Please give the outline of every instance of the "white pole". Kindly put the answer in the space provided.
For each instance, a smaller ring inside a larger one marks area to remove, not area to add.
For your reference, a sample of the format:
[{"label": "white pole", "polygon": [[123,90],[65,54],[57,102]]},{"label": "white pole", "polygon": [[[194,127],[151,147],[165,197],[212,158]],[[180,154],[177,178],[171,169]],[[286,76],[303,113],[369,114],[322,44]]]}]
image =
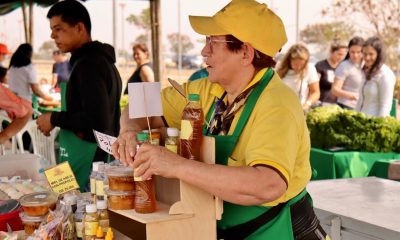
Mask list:
[{"label": "white pole", "polygon": [[181,76],[182,62],[182,50],[181,33],[181,0],[178,0],[178,73],[179,77]]},{"label": "white pole", "polygon": [[300,39],[299,30],[299,19],[300,11],[299,0],[296,0],[296,43],[298,43]]},{"label": "white pole", "polygon": [[[119,49],[117,48],[116,37],[117,33],[116,32],[116,0],[113,0],[112,2],[112,6],[113,20],[112,18],[113,24],[113,46],[115,50]],[[118,59],[118,55],[117,53],[117,57]]]}]

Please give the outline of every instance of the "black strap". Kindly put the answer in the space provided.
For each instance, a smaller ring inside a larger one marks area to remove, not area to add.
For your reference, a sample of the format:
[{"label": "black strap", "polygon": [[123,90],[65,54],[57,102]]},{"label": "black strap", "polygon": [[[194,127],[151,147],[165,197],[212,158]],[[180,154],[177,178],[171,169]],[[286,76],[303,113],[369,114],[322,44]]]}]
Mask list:
[{"label": "black strap", "polygon": [[281,203],[271,208],[266,212],[255,218],[247,222],[231,227],[227,229],[217,229],[217,239],[232,240],[242,240],[244,239],[256,231],[262,226],[271,220],[275,218],[286,204],[287,203]]}]

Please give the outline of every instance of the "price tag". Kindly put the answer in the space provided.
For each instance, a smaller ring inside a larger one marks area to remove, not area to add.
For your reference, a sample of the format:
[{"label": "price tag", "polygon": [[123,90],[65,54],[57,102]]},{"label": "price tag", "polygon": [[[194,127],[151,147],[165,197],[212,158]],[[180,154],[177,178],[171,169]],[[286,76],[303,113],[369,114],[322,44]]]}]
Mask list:
[{"label": "price tag", "polygon": [[59,194],[62,194],[75,189],[79,189],[79,186],[77,182],[73,172],[70,166],[69,162],[64,162],[62,163],[57,165],[53,167],[48,169],[44,172],[47,179],[53,191]]},{"label": "price tag", "polygon": [[93,130],[95,137],[99,147],[104,151],[110,154],[112,154],[111,147],[112,145],[116,140],[118,138],[102,133],[95,130]]}]

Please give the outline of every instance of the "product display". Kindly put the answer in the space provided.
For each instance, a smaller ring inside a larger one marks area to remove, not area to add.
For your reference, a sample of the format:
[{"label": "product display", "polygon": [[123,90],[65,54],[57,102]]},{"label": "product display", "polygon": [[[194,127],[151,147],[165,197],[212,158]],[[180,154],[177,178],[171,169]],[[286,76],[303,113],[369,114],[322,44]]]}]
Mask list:
[{"label": "product display", "polygon": [[97,210],[97,208],[95,204],[90,204],[86,206],[86,213],[84,219],[84,239],[94,239],[96,235],[98,226],[99,226]]},{"label": "product display", "polygon": [[165,147],[169,150],[175,153],[178,153],[179,139],[179,130],[176,128],[167,128],[167,134],[168,136],[165,141]]},{"label": "product display", "polygon": [[116,191],[108,190],[107,192],[108,204],[108,208],[114,210],[123,210],[134,209],[135,207],[135,192],[133,191]]},{"label": "product display", "polygon": [[135,189],[135,185],[134,180],[133,171],[131,168],[122,166],[120,167],[113,168],[108,171],[107,172],[108,179],[109,189],[115,191],[134,191]]},{"label": "product display", "polygon": [[31,235],[35,230],[39,228],[40,225],[44,219],[43,217],[35,217],[29,216],[23,213],[22,212],[20,216],[24,226],[24,230],[27,235]]},{"label": "product display", "polygon": [[183,111],[181,121],[180,146],[180,155],[185,158],[192,160],[200,161],[200,148],[203,136],[202,133],[202,125],[204,121],[204,114],[201,107],[200,102],[200,96],[197,94],[189,94],[189,101]]},{"label": "product display", "polygon": [[155,196],[155,192],[154,181],[152,177],[151,179],[145,180],[136,180],[136,184],[135,205],[135,211],[138,213],[151,213],[156,211],[157,205]]},{"label": "product display", "polygon": [[20,199],[20,202],[26,215],[31,216],[42,216],[48,213],[49,209],[54,210],[56,207],[56,203],[58,199],[58,197],[55,193],[48,191],[44,191],[46,192],[41,192],[29,194],[24,196]]},{"label": "product display", "polygon": [[104,231],[102,232],[106,233],[108,228],[109,228],[109,219],[107,207],[107,202],[103,200],[99,200],[101,201],[97,201],[96,205],[97,205],[98,212],[97,212],[99,219],[99,227]]}]

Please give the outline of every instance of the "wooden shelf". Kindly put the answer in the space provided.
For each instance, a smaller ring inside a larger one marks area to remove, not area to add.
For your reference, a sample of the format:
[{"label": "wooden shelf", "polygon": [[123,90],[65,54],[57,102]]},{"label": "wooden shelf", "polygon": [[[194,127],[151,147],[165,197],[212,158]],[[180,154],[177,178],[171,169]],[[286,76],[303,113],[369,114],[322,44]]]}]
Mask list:
[{"label": "wooden shelf", "polygon": [[[222,203],[211,194],[197,187],[176,179],[167,179],[155,175],[156,195],[158,202],[156,213],[146,214],[139,214],[132,210],[110,210],[110,226],[116,229],[132,239],[143,240],[157,240],[161,239],[166,240],[216,240],[216,220],[221,218],[222,210]],[[210,137],[203,137],[202,149],[200,158],[204,163],[211,164],[215,164],[215,145],[214,138]]]},{"label": "wooden shelf", "polygon": [[169,214],[170,205],[162,203],[163,202],[157,202],[157,211],[153,213],[145,214],[136,213],[136,211],[134,210],[113,210],[109,209],[109,211],[112,211],[128,218],[144,224],[156,223],[159,222],[184,219],[190,218],[194,216],[194,214]]}]

